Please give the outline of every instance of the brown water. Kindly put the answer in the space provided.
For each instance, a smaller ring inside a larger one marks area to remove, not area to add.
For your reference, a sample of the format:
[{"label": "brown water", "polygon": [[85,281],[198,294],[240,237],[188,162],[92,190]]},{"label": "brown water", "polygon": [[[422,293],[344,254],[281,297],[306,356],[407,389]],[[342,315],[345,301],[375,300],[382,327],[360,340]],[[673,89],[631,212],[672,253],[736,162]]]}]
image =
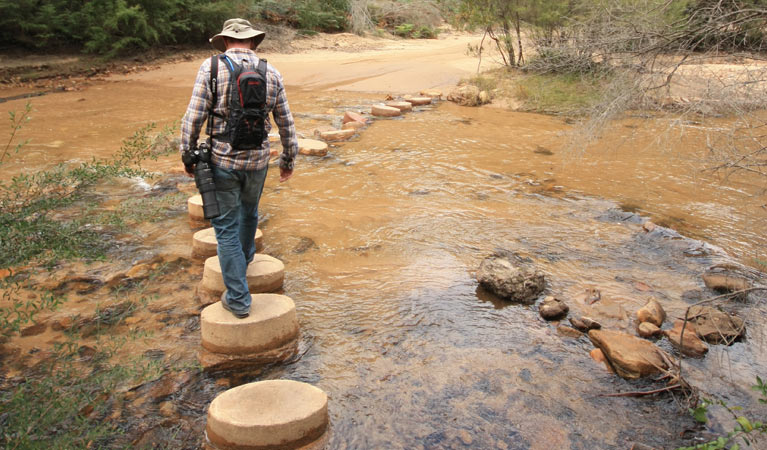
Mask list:
[{"label": "brown water", "polygon": [[[376,121],[355,140],[332,148],[327,158],[301,157],[293,180],[280,185],[273,170],[262,198],[266,252],[282,259],[287,266],[285,293],[296,301],[302,333],[300,355],[286,364],[266,368],[256,375],[194,376],[169,398],[177,412],[170,422],[160,416],[156,403],[127,407],[119,420],[131,438],[166,429],[171,448],[199,444],[206,405],[217,392],[240,382],[269,378],[284,378],[312,382],[329,393],[332,428],[330,448],[626,448],[636,441],[667,448],[685,442],[683,431],[696,428],[671,398],[603,398],[599,394],[648,388],[651,384],[625,382],[590,360],[588,338],[566,338],[538,317],[537,308],[499,303],[478,290],[473,273],[483,258],[497,248],[511,249],[531,258],[548,276],[547,292],[567,300],[573,316],[589,315],[611,328],[633,332],[633,314],[651,295],[660,298],[670,317],[678,317],[687,305],[681,294],[704,287],[699,275],[726,252],[747,263],[765,256],[767,214],[758,179],[719,184],[695,171],[705,143],[702,126],[672,127],[666,119],[629,119],[616,123],[603,139],[583,154],[565,148],[571,126],[559,118],[489,109],[470,109],[444,103],[397,119]],[[182,116],[190,89],[133,81],[98,83],[81,92],[53,94],[33,100],[37,112],[26,135],[34,140],[7,173],[36,169],[58,161],[83,160],[112,153],[120,140],[151,118],[163,124]],[[163,275],[142,292],[150,304],[133,315],[137,320],[117,330],[144,329],[152,335],[124,346],[122,356],[154,352],[170,365],[194,364],[199,334],[192,292],[203,268],[194,261]],[[748,389],[756,375],[767,373],[764,319],[767,308],[762,304],[736,308],[746,316],[749,338],[728,348],[713,346],[704,360],[687,360],[686,371],[692,383],[764,418],[765,410]],[[103,276],[156,254],[189,256],[192,238],[182,199],[167,219],[134,229],[107,262],[66,266],[65,271]],[[365,108],[382,97],[378,94],[324,92],[291,88],[289,94],[300,132],[336,120],[345,108]],[[51,320],[115,303],[106,288],[86,295],[75,295]],[[146,193],[142,183],[124,181],[101,189],[111,202]],[[620,205],[702,241],[686,239],[667,229],[645,234],[638,217],[621,212]],[[42,335],[15,339],[11,344],[23,355],[57,337],[50,329]],[[150,167],[163,174],[180,167],[175,155]],[[601,290],[602,301],[587,306],[582,295],[590,287]],[[732,427],[720,411],[710,429]],[[21,102],[9,102],[6,109],[19,109]],[[18,365],[8,375],[22,373]]]}]

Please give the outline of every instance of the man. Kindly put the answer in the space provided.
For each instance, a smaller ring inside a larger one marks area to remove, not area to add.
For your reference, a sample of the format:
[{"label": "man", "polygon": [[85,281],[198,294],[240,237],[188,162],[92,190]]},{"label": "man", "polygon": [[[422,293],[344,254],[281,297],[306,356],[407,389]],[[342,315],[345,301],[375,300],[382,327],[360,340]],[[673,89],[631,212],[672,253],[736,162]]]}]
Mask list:
[{"label": "man", "polygon": [[[238,318],[248,317],[251,301],[246,276],[247,265],[252,261],[255,253],[254,241],[258,220],[258,205],[266,177],[270,154],[268,135],[271,125],[268,115],[270,111],[279,129],[283,150],[280,160],[280,182],[287,181],[293,174],[293,161],[298,151],[294,122],[288,104],[280,73],[270,65],[266,65],[266,117],[264,121],[265,132],[260,147],[248,150],[233,148],[230,140],[223,137],[229,115],[230,89],[230,68],[232,62],[252,72],[257,70],[259,59],[254,51],[264,38],[265,33],[256,29],[245,19],[230,19],[225,22],[222,32],[209,39],[212,46],[223,53],[218,59],[216,104],[212,105],[212,93],[210,84],[211,58],[204,61],[198,72],[190,102],[181,126],[181,152],[196,143],[205,120],[212,120],[211,162],[221,216],[211,220],[218,243],[217,249],[226,291],[222,297],[222,305]],[[213,116],[208,117],[212,106]]]}]

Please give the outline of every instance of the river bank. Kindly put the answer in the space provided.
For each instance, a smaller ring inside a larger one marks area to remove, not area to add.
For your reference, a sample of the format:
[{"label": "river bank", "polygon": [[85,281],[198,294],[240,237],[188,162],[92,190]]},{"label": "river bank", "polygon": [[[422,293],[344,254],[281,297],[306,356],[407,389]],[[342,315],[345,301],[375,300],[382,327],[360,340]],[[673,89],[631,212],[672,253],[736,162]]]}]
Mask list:
[{"label": "river bank", "polygon": [[[574,315],[593,316],[609,328],[634,333],[634,312],[651,296],[660,298],[671,317],[678,317],[697,293],[706,292],[700,275],[721,256],[719,248],[734,256],[757,257],[764,247],[764,219],[752,183],[716,183],[696,173],[693,163],[704,147],[699,128],[718,123],[689,124],[671,147],[655,144],[668,125],[664,118],[634,117],[620,121],[588,154],[569,154],[566,144],[572,125],[564,118],[486,108],[466,108],[443,102],[394,120],[377,120],[353,140],[332,146],[325,158],[300,157],[295,178],[283,186],[270,173],[262,206],[265,252],[286,262],[285,292],[295,299],[302,332],[297,358],[250,374],[206,375],[195,369],[199,332],[193,291],[203,268],[190,258],[191,234],[183,200],[194,188],[181,174],[177,155],[164,156],[150,166],[158,180],[126,180],[96,188],[108,208],[133,199],[168,195],[173,201],[152,211],[153,218],[110,238],[114,245],[104,261],[62,263],[49,272],[31,274],[33,280],[66,294],[67,300],[57,311],[39,316],[41,325],[3,344],[3,387],[17,386],[66,342],[65,328],[77,333],[76,363],[96,372],[101,362],[92,350],[109,343],[109,335],[124,338],[107,361],[148,368],[145,383],[116,383],[92,417],[116,421],[121,431],[98,441],[105,446],[150,445],[191,448],[199,445],[206,404],[219,391],[251,380],[285,378],[314,383],[331,394],[332,448],[463,448],[625,448],[638,441],[662,448],[690,444],[731,429],[731,418],[716,409],[707,428],[696,424],[668,395],[643,399],[602,397],[601,395],[653,387],[650,381],[630,382],[617,377],[589,358],[593,347],[585,336],[567,336],[539,318],[537,308],[497,301],[479,292],[474,273],[480,261],[498,247],[510,248],[533,260],[549,278],[548,293],[566,298]],[[107,77],[77,91],[51,94],[33,100],[34,114],[22,137],[33,140],[3,172],[7,175],[113,154],[123,138],[148,120],[169,125],[183,114],[199,59],[164,65],[155,70]],[[283,74],[300,133],[337,122],[346,110],[365,111],[386,97],[451,86],[476,69],[476,62],[463,53],[472,36],[444,36],[435,41],[395,43],[398,47],[349,54],[323,50],[302,54],[265,55]],[[750,385],[764,371],[764,301],[755,297],[750,303],[729,305],[745,317],[748,337],[730,347],[713,346],[707,358],[687,360],[690,380],[707,393],[721,395],[757,417],[765,413]],[[708,243],[669,232],[649,233],[641,227],[647,218]],[[584,292],[600,291],[600,301],[587,303]],[[4,103],[8,110],[23,108],[23,99]]]}]

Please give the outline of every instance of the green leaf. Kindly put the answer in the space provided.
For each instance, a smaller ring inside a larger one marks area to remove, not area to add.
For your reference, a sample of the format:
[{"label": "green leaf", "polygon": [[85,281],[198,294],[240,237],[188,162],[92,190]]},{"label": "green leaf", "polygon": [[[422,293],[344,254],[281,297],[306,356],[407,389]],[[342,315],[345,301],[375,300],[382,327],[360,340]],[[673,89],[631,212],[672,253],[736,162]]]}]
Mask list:
[{"label": "green leaf", "polygon": [[697,422],[702,423],[706,423],[707,421],[707,407],[703,405],[691,410],[690,411],[693,417]]},{"label": "green leaf", "polygon": [[749,419],[743,416],[739,416],[736,420],[743,428],[745,432],[750,432],[753,430],[753,426],[749,420]]}]

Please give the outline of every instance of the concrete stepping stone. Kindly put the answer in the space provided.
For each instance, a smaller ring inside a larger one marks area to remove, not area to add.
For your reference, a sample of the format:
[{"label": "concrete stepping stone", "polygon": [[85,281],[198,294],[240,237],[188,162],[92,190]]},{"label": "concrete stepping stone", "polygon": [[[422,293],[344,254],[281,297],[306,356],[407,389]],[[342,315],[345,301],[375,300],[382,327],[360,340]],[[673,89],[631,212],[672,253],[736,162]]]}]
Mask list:
[{"label": "concrete stepping stone", "polygon": [[345,140],[352,137],[357,131],[347,129],[345,130],[321,131],[319,134],[320,138],[326,141],[340,141]]},{"label": "concrete stepping stone", "polygon": [[362,115],[352,111],[346,111],[343,118],[343,123],[345,124],[351,122],[358,122],[362,124],[367,124],[368,120],[368,119],[363,116]]},{"label": "concrete stepping stone", "polygon": [[[277,291],[282,287],[284,279],[284,264],[279,260],[268,255],[256,254],[252,262],[248,265],[246,273],[248,286],[251,293],[264,293]],[[221,295],[225,290],[221,268],[218,256],[214,256],[207,259],[204,264],[203,276],[197,291],[201,304],[208,305],[219,301]]]},{"label": "concrete stepping stone", "polygon": [[430,97],[412,97],[405,99],[409,102],[414,106],[419,106],[428,105],[432,103],[432,98]]},{"label": "concrete stepping stone", "polygon": [[305,448],[310,449],[320,448],[326,440],[326,431],[329,423],[328,410],[328,397],[322,390],[306,383],[289,380],[267,380],[239,386],[219,394],[209,405],[205,435],[205,445],[207,449],[231,450],[236,449],[268,449],[272,448],[289,449]]},{"label": "concrete stepping stone", "polygon": [[374,105],[372,108],[372,113],[374,116],[387,117],[395,117],[401,115],[400,109],[394,107],[383,105]]},{"label": "concrete stepping stone", "polygon": [[365,127],[368,124],[361,122],[356,121],[353,121],[342,124],[342,128],[344,130],[358,130]]},{"label": "concrete stepping stone", "polygon": [[[215,230],[211,227],[195,232],[193,236],[192,257],[196,258],[205,259],[217,255],[217,241],[215,235]],[[262,250],[263,246],[263,232],[259,229],[257,229],[255,239],[256,251]]]},{"label": "concrete stepping stone", "polygon": [[202,197],[199,193],[189,198],[187,204],[190,223],[194,225],[199,225],[204,224],[210,222],[204,218],[203,205]]},{"label": "concrete stepping stone", "polygon": [[297,139],[299,148],[299,153],[303,155],[314,156],[326,156],[328,149],[328,145],[324,142],[318,140],[310,139]]},{"label": "concrete stepping stone", "polygon": [[230,312],[225,309],[220,301],[206,307],[201,313],[200,322],[203,349],[198,353],[198,358],[203,368],[208,370],[229,369],[256,364],[264,364],[282,361],[294,355],[298,347],[299,326],[294,302],[287,296],[275,294],[252,294],[250,315],[242,319],[237,318]]},{"label": "concrete stepping stone", "polygon": [[412,103],[411,103],[407,101],[395,101],[391,102],[388,102],[384,105],[391,107],[392,107],[399,109],[402,113],[412,111],[412,107],[413,107]]},{"label": "concrete stepping stone", "polygon": [[440,90],[434,89],[428,89],[420,91],[420,95],[424,97],[430,97],[433,99],[441,99],[441,98],[443,94]]}]

